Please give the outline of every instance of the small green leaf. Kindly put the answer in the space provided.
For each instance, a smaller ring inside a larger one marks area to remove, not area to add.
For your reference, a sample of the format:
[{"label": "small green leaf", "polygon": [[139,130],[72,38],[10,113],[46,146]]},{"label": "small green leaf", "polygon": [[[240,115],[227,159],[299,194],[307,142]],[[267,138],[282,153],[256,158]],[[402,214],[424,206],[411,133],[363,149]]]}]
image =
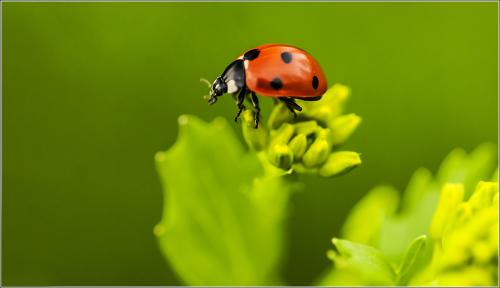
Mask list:
[{"label": "small green leaf", "polygon": [[426,235],[422,235],[413,240],[404,257],[399,270],[397,277],[397,285],[402,286],[406,286],[411,278],[417,273],[430,261],[432,254],[432,247],[429,242]]},{"label": "small green leaf", "polygon": [[281,178],[265,173],[255,153],[246,151],[224,119],[217,119],[210,124],[191,116],[180,116],[180,130],[177,142],[167,152],[159,152],[156,156],[156,164],[164,190],[164,207],[162,220],[154,229],[162,251],[185,284],[201,286],[242,285],[254,286],[261,285],[274,285],[281,282],[276,278],[278,263],[282,253],[283,222],[286,212],[289,190]]},{"label": "small green leaf", "polygon": [[332,241],[338,253],[331,250],[328,255],[334,262],[336,269],[331,272],[335,275],[326,275],[321,284],[322,286],[341,285],[374,285],[381,286],[394,285],[396,276],[390,264],[379,250],[369,246],[352,242],[351,241],[334,238]]}]

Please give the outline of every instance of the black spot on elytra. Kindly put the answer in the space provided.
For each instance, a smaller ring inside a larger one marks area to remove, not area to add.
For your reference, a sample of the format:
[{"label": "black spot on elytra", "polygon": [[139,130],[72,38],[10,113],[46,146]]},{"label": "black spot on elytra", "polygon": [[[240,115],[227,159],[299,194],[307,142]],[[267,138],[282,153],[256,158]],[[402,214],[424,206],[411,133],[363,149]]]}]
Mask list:
[{"label": "black spot on elytra", "polygon": [[270,83],[271,87],[276,90],[277,90],[281,89],[283,85],[281,79],[277,77],[273,79]]},{"label": "black spot on elytra", "polygon": [[257,49],[253,49],[246,52],[243,57],[244,60],[248,60],[250,61],[255,59],[259,56],[260,52],[261,51]]},{"label": "black spot on elytra", "polygon": [[313,76],[312,81],[312,87],[315,89],[317,89],[319,85],[319,78],[318,80],[317,76]]},{"label": "black spot on elytra", "polygon": [[287,64],[291,63],[292,61],[292,54],[288,52],[282,52],[281,55],[281,59]]}]

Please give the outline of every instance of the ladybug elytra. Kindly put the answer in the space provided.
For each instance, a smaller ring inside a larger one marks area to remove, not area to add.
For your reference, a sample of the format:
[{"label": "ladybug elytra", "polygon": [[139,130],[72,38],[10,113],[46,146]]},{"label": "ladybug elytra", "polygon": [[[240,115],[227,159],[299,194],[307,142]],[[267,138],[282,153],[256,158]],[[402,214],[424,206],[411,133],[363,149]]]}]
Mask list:
[{"label": "ladybug elytra", "polygon": [[326,78],[319,64],[312,56],[302,49],[293,46],[280,44],[266,44],[247,51],[226,67],[223,73],[211,84],[209,104],[214,104],[219,96],[228,93],[236,96],[238,111],[235,118],[235,122],[245,108],[243,103],[248,94],[255,111],[255,128],[258,128],[260,113],[259,103],[256,93],[262,96],[271,97],[283,102],[290,112],[296,115],[295,110],[302,111],[301,107],[295,102],[296,99],[308,101],[320,100],[326,90],[327,84]]}]

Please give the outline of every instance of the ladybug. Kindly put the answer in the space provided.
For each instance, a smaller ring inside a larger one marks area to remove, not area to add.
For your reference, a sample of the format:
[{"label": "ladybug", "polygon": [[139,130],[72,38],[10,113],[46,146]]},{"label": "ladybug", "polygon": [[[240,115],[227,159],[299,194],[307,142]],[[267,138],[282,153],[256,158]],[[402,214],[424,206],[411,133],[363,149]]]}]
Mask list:
[{"label": "ladybug", "polygon": [[238,111],[235,117],[236,122],[245,107],[243,103],[247,96],[255,109],[255,128],[258,128],[260,113],[259,103],[256,93],[262,96],[275,98],[283,102],[290,112],[296,116],[295,110],[302,111],[301,107],[294,101],[297,99],[307,101],[315,101],[320,99],[326,90],[327,80],[318,62],[307,52],[297,47],[281,44],[267,44],[248,50],[227,66],[221,76],[217,77],[210,88],[210,97],[207,101],[210,105],[214,104],[218,97],[226,93],[232,94],[236,99]]}]

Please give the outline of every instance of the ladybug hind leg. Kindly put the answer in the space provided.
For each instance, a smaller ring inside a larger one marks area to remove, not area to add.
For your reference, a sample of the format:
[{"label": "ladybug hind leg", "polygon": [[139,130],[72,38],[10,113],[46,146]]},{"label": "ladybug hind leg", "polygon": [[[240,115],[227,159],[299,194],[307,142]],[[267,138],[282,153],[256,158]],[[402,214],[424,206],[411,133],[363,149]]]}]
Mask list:
[{"label": "ladybug hind leg", "polygon": [[253,106],[255,110],[254,121],[254,128],[258,128],[259,123],[260,119],[260,111],[259,101],[255,93],[255,92],[252,91],[251,94],[251,101]]},{"label": "ladybug hind leg", "polygon": [[300,111],[302,111],[302,107],[297,104],[293,98],[287,97],[279,97],[279,98],[285,105],[288,109],[294,116],[295,117],[297,117],[295,110]]}]

